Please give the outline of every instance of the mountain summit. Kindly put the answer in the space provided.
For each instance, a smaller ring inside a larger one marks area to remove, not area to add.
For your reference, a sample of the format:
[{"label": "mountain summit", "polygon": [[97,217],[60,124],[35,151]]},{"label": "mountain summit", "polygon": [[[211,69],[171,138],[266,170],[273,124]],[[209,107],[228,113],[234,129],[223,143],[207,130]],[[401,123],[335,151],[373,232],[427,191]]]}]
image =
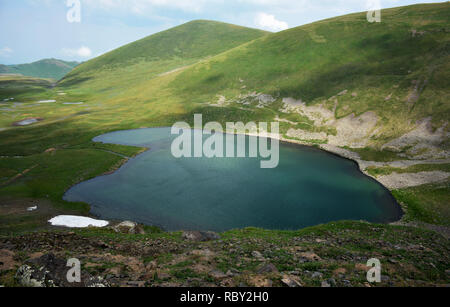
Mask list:
[{"label": "mountain summit", "polygon": [[64,81],[70,80],[80,76],[93,73],[97,74],[106,71],[111,74],[118,73],[123,69],[130,71],[143,70],[149,73],[157,74],[181,66],[192,64],[202,59],[213,56],[268,34],[268,32],[215,21],[196,20],[152,35],[114,50],[81,65],[72,73],[67,76]]},{"label": "mountain summit", "polygon": [[11,65],[0,65],[0,74],[20,74],[25,76],[41,78],[49,78],[57,80],[61,79],[63,77],[75,67],[80,64],[77,62],[69,62],[61,60],[55,59],[44,59],[31,63],[27,64]]}]

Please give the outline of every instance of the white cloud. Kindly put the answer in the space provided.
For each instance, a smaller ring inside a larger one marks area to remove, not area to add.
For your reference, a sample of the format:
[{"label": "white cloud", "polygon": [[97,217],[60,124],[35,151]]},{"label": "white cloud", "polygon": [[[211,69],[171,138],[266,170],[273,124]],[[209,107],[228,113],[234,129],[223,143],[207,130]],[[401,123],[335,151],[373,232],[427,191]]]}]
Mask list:
[{"label": "white cloud", "polygon": [[68,57],[81,57],[86,58],[91,57],[92,53],[91,49],[85,46],[83,46],[77,49],[63,48],[62,51],[63,54]]},{"label": "white cloud", "polygon": [[13,50],[12,49],[8,47],[3,47],[5,48],[0,49],[0,56],[3,57],[9,57],[13,52]]},{"label": "white cloud", "polygon": [[265,13],[258,13],[255,19],[255,22],[256,26],[272,31],[276,32],[285,30],[289,28],[288,24],[286,22],[282,21],[276,19],[275,16]]}]

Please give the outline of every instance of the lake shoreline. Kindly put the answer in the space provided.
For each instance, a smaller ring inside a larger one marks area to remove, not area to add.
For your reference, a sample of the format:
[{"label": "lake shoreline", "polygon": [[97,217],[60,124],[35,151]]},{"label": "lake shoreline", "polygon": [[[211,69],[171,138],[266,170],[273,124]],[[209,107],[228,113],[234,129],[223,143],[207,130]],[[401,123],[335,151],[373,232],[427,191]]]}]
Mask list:
[{"label": "lake shoreline", "polygon": [[[401,205],[392,194],[391,191],[371,176],[367,176],[366,172],[362,172],[356,160],[339,154],[335,152],[324,149],[317,146],[300,142],[286,139],[278,137],[277,139],[274,135],[260,135],[262,136],[246,133],[232,133],[235,135],[244,135],[256,137],[276,139],[285,145],[299,146],[312,149],[321,151],[327,154],[349,161],[357,167],[358,168],[353,171],[358,172],[368,178],[381,187],[379,188],[385,190],[386,196],[390,203],[394,205],[391,210],[395,210],[399,213],[385,221],[380,221],[375,223],[389,224],[400,221],[403,217],[405,213]],[[129,129],[107,132],[93,138],[92,141],[98,143],[112,143],[127,146],[135,146],[143,148],[143,151],[132,158],[136,158],[150,150],[152,146],[151,142],[146,143],[134,144],[129,143],[127,140],[123,141],[119,139],[117,142],[113,139],[101,140],[101,136],[113,134],[127,131],[131,132],[146,129],[170,129],[170,127],[153,127],[149,128],[145,127],[134,129]],[[94,179],[110,175],[118,171],[132,159],[129,157],[117,165],[110,171],[93,178]],[[97,218],[108,218],[108,214],[102,214],[92,212],[92,207],[90,215]],[[352,218],[355,220],[365,221],[367,218]],[[149,225],[158,224],[157,221],[152,221],[152,224],[144,223]],[[64,197],[64,201],[68,201],[68,198]],[[339,218],[335,220],[344,220],[346,219]],[[112,219],[118,220],[117,216]],[[226,134],[231,134],[226,132],[220,132]],[[71,186],[66,192],[73,188]],[[82,200],[76,200],[78,201],[87,202]],[[157,143],[155,146],[158,147]]]}]

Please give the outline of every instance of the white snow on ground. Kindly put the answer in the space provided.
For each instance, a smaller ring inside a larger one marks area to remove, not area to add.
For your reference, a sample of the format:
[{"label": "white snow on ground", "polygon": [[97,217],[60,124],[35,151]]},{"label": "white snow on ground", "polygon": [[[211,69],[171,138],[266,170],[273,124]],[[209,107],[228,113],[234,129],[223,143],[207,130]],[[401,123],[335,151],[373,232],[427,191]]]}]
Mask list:
[{"label": "white snow on ground", "polygon": [[16,124],[19,126],[27,126],[38,122],[38,119],[32,118],[33,119],[28,119],[21,121]]},{"label": "white snow on ground", "polygon": [[57,102],[56,101],[56,100],[42,100],[37,102],[40,104],[51,103]]},{"label": "white snow on ground", "polygon": [[109,223],[108,221],[100,220],[96,220],[91,218],[78,216],[70,216],[60,215],[48,221],[54,226],[60,226],[72,228],[86,228],[91,226],[94,227],[104,227],[110,224]]},{"label": "white snow on ground", "polygon": [[35,207],[31,207],[27,208],[27,211],[30,212],[34,211],[38,209],[38,206],[33,206]]}]

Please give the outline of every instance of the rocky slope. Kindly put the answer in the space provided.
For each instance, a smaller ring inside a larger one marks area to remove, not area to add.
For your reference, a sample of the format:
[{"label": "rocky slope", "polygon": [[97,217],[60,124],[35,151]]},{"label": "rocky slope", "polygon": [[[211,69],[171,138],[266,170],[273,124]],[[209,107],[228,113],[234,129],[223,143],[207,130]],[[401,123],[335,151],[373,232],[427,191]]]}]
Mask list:
[{"label": "rocky slope", "polygon": [[[153,234],[118,234],[113,230],[88,230],[72,232],[63,231],[38,233],[16,237],[0,238],[0,285],[11,286],[111,286],[151,287],[158,286],[256,286],[295,287],[309,286],[326,287],[446,286],[450,283],[448,239],[434,232],[405,227],[376,225],[354,222],[346,222],[315,227],[296,232],[273,232],[254,229],[247,229],[220,234],[191,232],[187,233]],[[65,266],[69,258],[78,258],[82,265],[82,284],[68,284],[65,277],[69,268]],[[369,284],[366,279],[368,268],[366,264],[369,258],[378,258],[382,264],[382,283]]]}]

